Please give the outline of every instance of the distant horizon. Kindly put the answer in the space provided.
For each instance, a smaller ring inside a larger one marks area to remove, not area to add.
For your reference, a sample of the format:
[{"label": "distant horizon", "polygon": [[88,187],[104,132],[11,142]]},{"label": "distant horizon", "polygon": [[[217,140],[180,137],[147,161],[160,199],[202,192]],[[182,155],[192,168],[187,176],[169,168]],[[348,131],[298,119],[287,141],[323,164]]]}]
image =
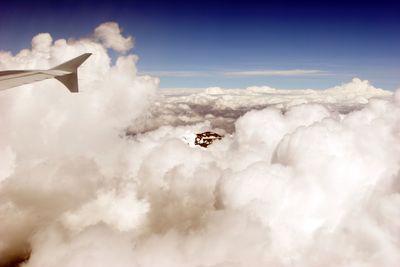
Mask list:
[{"label": "distant horizon", "polygon": [[[246,89],[252,87],[269,87],[273,89],[282,90],[326,90],[352,82],[353,79],[359,79],[362,81],[368,81],[370,85],[378,89],[382,89],[382,90],[394,92],[396,89],[400,89],[400,87],[393,89],[382,88],[376,85],[370,81],[366,79],[362,79],[361,77],[353,77],[346,80],[340,81],[324,87],[300,87],[295,85],[291,87],[272,86],[271,84],[252,84],[240,86],[231,86],[233,87],[215,85],[199,87],[162,87],[162,77],[157,77],[161,79],[159,88],[165,90],[181,90],[185,89],[189,90],[202,90],[212,88],[218,88],[230,90],[231,89]],[[138,74],[143,75],[143,72]]]}]

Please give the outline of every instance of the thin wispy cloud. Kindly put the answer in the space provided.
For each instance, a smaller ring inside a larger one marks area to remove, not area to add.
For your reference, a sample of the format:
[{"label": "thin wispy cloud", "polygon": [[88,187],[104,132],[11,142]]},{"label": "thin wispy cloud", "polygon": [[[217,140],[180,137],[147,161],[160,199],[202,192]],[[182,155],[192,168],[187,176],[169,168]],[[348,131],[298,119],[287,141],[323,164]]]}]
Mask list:
[{"label": "thin wispy cloud", "polygon": [[175,71],[150,71],[144,72],[141,74],[153,75],[151,76],[168,77],[195,77],[208,76],[213,75],[212,73],[203,71],[198,71],[182,70],[179,70]]},{"label": "thin wispy cloud", "polygon": [[279,70],[251,70],[229,71],[201,71],[185,70],[163,71],[149,71],[141,73],[143,74],[162,77],[198,77],[215,76],[222,77],[220,76],[231,77],[245,77],[278,76],[288,76],[286,77],[295,76],[315,76],[326,75],[330,74],[326,71],[311,69],[301,69]]},{"label": "thin wispy cloud", "polygon": [[224,76],[238,76],[242,77],[255,76],[305,76],[322,75],[327,74],[327,72],[320,70],[295,69],[291,69],[293,70],[253,70],[239,71],[235,71],[223,72]]}]

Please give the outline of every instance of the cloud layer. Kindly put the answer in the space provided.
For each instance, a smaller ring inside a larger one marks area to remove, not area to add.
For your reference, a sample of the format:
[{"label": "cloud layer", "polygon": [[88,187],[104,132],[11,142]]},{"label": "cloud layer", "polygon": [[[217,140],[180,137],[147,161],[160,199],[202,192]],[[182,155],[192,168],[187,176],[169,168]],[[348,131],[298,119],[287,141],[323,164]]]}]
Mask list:
[{"label": "cloud layer", "polygon": [[163,125],[186,125],[206,121],[210,122],[213,127],[222,129],[230,133],[234,132],[236,120],[247,112],[253,110],[260,110],[269,107],[273,107],[281,110],[285,112],[294,106],[304,104],[317,104],[322,105],[330,111],[342,114],[346,114],[352,111],[360,109],[366,105],[370,99],[388,99],[392,97],[392,93],[372,86],[368,81],[355,78],[350,82],[331,88],[323,90],[281,90],[265,86],[261,87],[254,86],[243,89],[226,89],[218,87],[212,87],[201,89],[178,89],[160,90],[154,104],[149,109],[141,123],[132,125],[129,130],[131,134],[155,129]]},{"label": "cloud layer", "polygon": [[[287,91],[264,87],[251,87],[244,90],[213,88],[190,92],[186,90],[157,91],[158,79],[137,74],[135,55],[120,55],[112,65],[107,47],[122,52],[130,45],[120,47],[109,40],[125,40],[116,24],[105,23],[96,29],[112,27],[112,31],[102,30],[102,38],[94,37],[75,40],[53,40],[49,34],[43,33],[33,37],[32,47],[15,55],[0,51],[0,69],[49,67],[87,51],[94,54],[81,68],[81,94],[71,94],[55,81],[47,81],[2,92],[0,98],[0,266],[8,266],[23,260],[26,267],[62,266],[214,266],[400,266],[400,220],[399,168],[400,156],[400,96],[373,87],[360,79],[323,91]],[[205,130],[228,131],[223,127],[215,129],[214,118],[219,118],[221,125],[230,125],[232,132],[206,149],[192,148],[180,140],[182,135]],[[136,131],[130,136],[129,129]]]}]

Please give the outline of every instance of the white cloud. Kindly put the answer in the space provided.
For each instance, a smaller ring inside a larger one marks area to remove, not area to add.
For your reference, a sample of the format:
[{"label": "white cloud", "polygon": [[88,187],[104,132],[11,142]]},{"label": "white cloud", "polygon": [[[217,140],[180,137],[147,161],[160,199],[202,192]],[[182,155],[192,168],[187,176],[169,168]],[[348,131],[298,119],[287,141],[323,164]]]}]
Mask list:
[{"label": "white cloud", "polygon": [[[137,75],[135,55],[118,56],[115,65],[111,64],[106,45],[101,41],[90,39],[67,40],[61,39],[53,41],[49,34],[39,34],[33,38],[32,49],[24,49],[14,56],[6,52],[0,53],[1,68],[44,68],[53,66],[83,53],[89,52],[93,54],[79,69],[80,94],[71,94],[61,84],[54,80],[50,80],[2,91],[0,95],[0,108],[2,115],[0,122],[0,157],[4,161],[0,166],[0,218],[0,267],[24,257],[26,252],[30,250],[29,243],[33,233],[40,230],[50,231],[51,225],[65,217],[71,218],[65,222],[71,234],[94,224],[103,223],[113,229],[132,229],[139,226],[140,217],[134,210],[129,216],[124,208],[141,208],[145,211],[146,204],[135,197],[134,187],[128,192],[116,191],[115,187],[122,180],[113,181],[111,177],[121,177],[127,174],[116,169],[123,170],[124,160],[122,154],[129,153],[124,140],[120,136],[128,125],[146,109],[158,85],[158,79]],[[33,247],[32,257],[37,260],[36,253],[44,243]],[[98,188],[110,193],[101,194],[96,198]],[[106,209],[103,214],[96,212],[95,216],[91,217],[92,212]],[[55,251],[60,248],[53,243]]]},{"label": "white cloud", "polygon": [[106,48],[111,48],[119,52],[123,52],[123,53],[128,51],[132,48],[134,44],[132,36],[124,37],[121,34],[121,30],[118,24],[114,22],[107,22],[109,23],[104,23],[100,25],[95,29],[94,36],[102,42]]}]

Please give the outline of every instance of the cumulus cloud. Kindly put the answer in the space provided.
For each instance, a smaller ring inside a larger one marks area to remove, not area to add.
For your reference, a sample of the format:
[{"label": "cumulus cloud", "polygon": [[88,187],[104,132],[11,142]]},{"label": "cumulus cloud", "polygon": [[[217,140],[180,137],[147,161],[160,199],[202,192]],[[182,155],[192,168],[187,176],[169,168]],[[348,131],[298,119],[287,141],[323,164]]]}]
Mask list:
[{"label": "cumulus cloud", "polygon": [[104,23],[100,25],[96,28],[94,32],[94,36],[100,40],[106,48],[111,48],[119,52],[126,52],[133,48],[134,43],[133,42],[133,38],[130,36],[124,38],[121,34],[121,30],[118,24],[114,22],[107,22],[109,23]]},{"label": "cumulus cloud", "polygon": [[[220,266],[399,266],[400,193],[399,189],[400,131],[400,96],[374,87],[367,81],[357,79],[330,89],[318,91],[309,90],[289,91],[265,87],[252,87],[245,89],[225,89],[217,87],[199,90],[157,90],[158,79],[137,74],[135,55],[122,55],[112,64],[104,41],[91,39],[67,40],[52,40],[50,35],[41,34],[35,37],[34,46],[13,55],[8,52],[0,52],[1,68],[52,65],[84,52],[95,54],[81,68],[81,94],[71,94],[55,81],[46,81],[2,92],[0,96],[0,250],[0,266],[11,266],[22,262],[25,267],[54,266]],[[222,126],[231,125],[230,133],[206,149],[191,147],[180,140],[181,136],[206,130],[227,131],[216,127],[215,122]]]},{"label": "cumulus cloud", "polygon": [[118,185],[110,177],[123,175],[119,166],[127,164],[121,155],[128,152],[121,137],[129,124],[146,109],[158,85],[158,79],[147,76],[138,76],[136,68],[137,57],[133,55],[119,56],[113,66],[104,44],[100,41],[86,38],[68,41],[63,39],[53,41],[49,34],[39,34],[33,38],[31,49],[24,49],[14,56],[7,52],[0,52],[1,68],[43,68],[52,66],[86,52],[93,53],[92,57],[83,64],[79,71],[81,94],[70,94],[59,82],[50,80],[3,91],[0,97],[0,109],[3,115],[0,124],[1,131],[0,146],[1,170],[0,187],[2,198],[0,202],[1,225],[0,230],[0,265],[5,265],[22,258],[31,247],[30,242],[33,232],[47,229],[50,225],[60,223],[72,233],[100,222],[116,225],[116,229],[130,230],[135,222],[139,223],[140,217],[136,213],[129,215],[124,213],[125,223],[120,221],[120,207],[136,205],[142,210],[146,210],[146,204],[137,199],[134,190],[117,190]]}]

